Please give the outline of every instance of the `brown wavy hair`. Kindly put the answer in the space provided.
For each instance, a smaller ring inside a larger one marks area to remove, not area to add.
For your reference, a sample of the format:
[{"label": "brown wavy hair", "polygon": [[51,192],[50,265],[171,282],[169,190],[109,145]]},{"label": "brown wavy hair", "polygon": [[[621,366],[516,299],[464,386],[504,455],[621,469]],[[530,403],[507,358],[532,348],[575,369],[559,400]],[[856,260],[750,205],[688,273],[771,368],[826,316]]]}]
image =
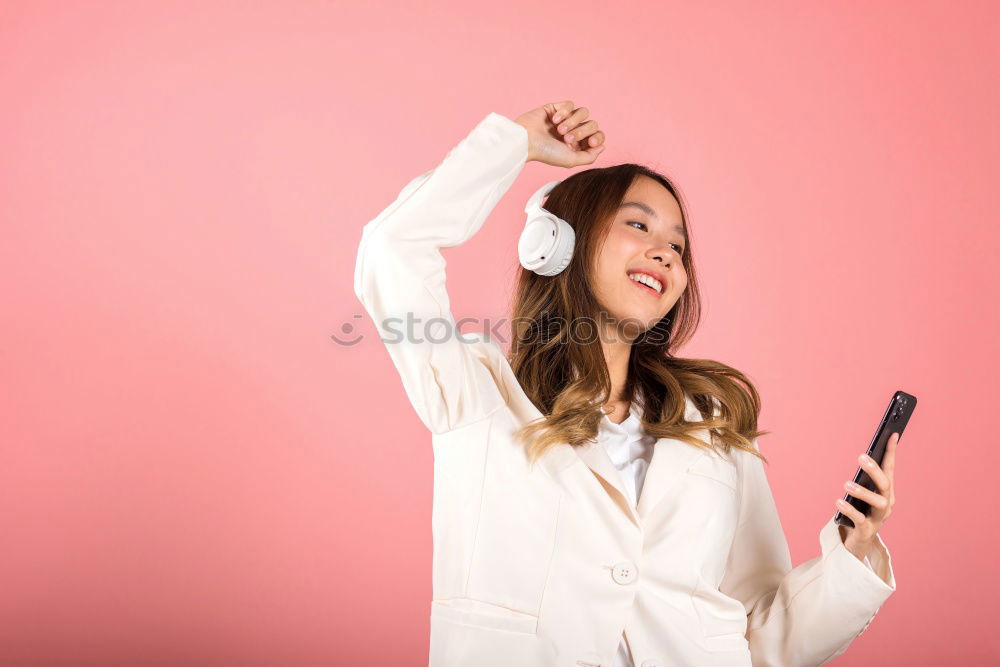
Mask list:
[{"label": "brown wavy hair", "polygon": [[[508,360],[523,390],[545,417],[522,426],[515,433],[532,463],[557,442],[580,446],[596,438],[604,404],[610,399],[611,383],[598,330],[584,342],[578,341],[567,323],[598,322],[607,317],[593,293],[591,272],[598,250],[629,187],[642,175],[661,183],[678,200],[688,241],[681,257],[689,280],[682,296],[666,316],[633,340],[622,400],[638,402],[646,432],[656,438],[675,438],[698,447],[729,452],[733,448],[743,449],[767,462],[752,440],[769,432],[757,430],[761,398],[750,379],[735,368],[714,360],[678,358],[672,353],[692,337],[700,320],[701,304],[693,257],[688,206],[669,178],[643,165],[628,163],[577,172],[553,187],[543,207],[569,223],[577,234],[573,258],[561,273],[547,278],[521,267],[512,297],[512,340]],[[702,422],[689,422],[684,419],[686,393],[703,415],[710,415]],[[707,427],[714,440],[709,444],[691,435],[694,431]]]}]

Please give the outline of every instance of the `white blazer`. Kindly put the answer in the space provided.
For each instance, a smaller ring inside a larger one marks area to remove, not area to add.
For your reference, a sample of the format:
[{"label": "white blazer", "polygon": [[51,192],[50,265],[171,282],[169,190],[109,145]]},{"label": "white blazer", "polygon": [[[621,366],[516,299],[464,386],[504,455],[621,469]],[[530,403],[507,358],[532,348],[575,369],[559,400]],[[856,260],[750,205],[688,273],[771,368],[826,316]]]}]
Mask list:
[{"label": "white blazer", "polygon": [[[610,665],[624,630],[637,667],[678,666],[819,665],[843,653],[896,588],[889,552],[880,538],[869,567],[845,549],[832,515],[819,534],[821,555],[794,568],[761,460],[742,450],[723,457],[674,439],[658,439],[636,508],[628,502],[619,473],[597,441],[577,449],[566,443],[551,448],[533,467],[512,434],[519,425],[544,417],[522,390],[501,348],[484,334],[457,334],[445,285],[445,262],[439,249],[461,245],[474,235],[525,165],[529,143],[526,128],[499,114],[490,112],[435,168],[410,181],[391,204],[363,228],[354,277],[355,293],[373,320],[415,410],[432,434],[434,465],[432,513],[433,559],[429,666],[434,667],[568,667]],[[687,420],[703,419],[689,397],[685,397]],[[414,334],[404,337],[409,316]]]}]

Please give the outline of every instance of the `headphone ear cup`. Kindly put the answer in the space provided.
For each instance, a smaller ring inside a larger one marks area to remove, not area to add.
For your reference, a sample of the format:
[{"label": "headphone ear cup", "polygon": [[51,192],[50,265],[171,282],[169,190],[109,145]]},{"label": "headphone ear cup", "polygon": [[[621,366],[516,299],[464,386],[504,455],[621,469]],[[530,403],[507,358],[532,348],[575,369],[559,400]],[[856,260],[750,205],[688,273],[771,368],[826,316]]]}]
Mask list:
[{"label": "headphone ear cup", "polygon": [[555,229],[551,221],[543,217],[536,217],[528,220],[520,236],[518,243],[518,251],[520,263],[524,268],[534,271],[542,264],[551,247],[550,237],[555,236]]},{"label": "headphone ear cup", "polygon": [[525,207],[527,221],[518,242],[518,252],[521,265],[539,275],[550,276],[558,274],[568,266],[575,244],[575,231],[568,223],[543,208],[540,203],[560,181],[552,181],[539,188],[531,197]]},{"label": "headphone ear cup", "polygon": [[549,276],[556,275],[565,269],[571,259],[575,243],[575,232],[568,223],[544,211],[541,216],[529,220],[521,234],[518,245],[519,260],[522,266],[540,275]]},{"label": "headphone ear cup", "polygon": [[575,246],[575,232],[569,224],[557,217],[556,222],[557,230],[556,237],[557,243],[551,255],[551,261],[547,260],[545,265],[535,271],[541,275],[548,276],[557,275],[567,267],[572,258]]}]

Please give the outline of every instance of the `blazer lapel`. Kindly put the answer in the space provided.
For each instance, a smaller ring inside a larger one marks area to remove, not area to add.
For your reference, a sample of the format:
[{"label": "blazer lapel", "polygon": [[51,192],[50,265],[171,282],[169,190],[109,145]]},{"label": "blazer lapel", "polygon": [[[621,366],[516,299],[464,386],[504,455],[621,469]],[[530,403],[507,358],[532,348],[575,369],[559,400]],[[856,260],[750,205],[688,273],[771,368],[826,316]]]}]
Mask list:
[{"label": "blazer lapel", "polygon": [[621,474],[615,466],[603,446],[598,441],[593,441],[587,444],[575,448],[578,456],[602,482],[606,490],[611,494],[613,499],[637,526],[641,524],[636,509],[632,507],[624,487]]},{"label": "blazer lapel", "polygon": [[[602,487],[612,498],[615,503],[635,524],[640,525],[636,509],[630,504],[619,472],[601,444],[597,440],[574,448],[570,443],[558,443],[548,448],[538,461],[538,465],[545,470],[550,477],[557,479],[569,468],[582,462],[590,471],[587,475],[595,477]],[[523,420],[533,421],[544,417],[522,392],[523,400],[514,403],[513,410],[516,416]]]},{"label": "blazer lapel", "polygon": [[[673,438],[660,438],[654,445],[653,453],[638,501],[637,512],[641,521],[645,521],[657,506],[676,485],[677,479],[700,457],[709,454],[706,450]],[[685,420],[690,421],[701,421],[703,417],[690,398],[686,396]],[[694,431],[693,436],[708,443],[710,435],[707,428]]]}]

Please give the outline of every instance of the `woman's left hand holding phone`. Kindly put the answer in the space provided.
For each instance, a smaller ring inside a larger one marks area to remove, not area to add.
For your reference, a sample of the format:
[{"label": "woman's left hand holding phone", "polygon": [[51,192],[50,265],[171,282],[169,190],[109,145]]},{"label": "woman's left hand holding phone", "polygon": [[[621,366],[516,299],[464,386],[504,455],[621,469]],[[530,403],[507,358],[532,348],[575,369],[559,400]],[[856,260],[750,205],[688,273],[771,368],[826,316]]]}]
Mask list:
[{"label": "woman's left hand holding phone", "polygon": [[864,559],[875,546],[877,533],[891,513],[895,502],[894,485],[894,469],[899,433],[893,433],[887,442],[886,450],[881,467],[872,459],[864,454],[861,458],[861,463],[865,471],[878,487],[878,493],[856,485],[851,480],[844,483],[848,494],[869,503],[871,510],[868,517],[852,505],[838,498],[836,503],[839,510],[854,522],[854,527],[839,526],[842,539],[846,548],[860,560]]}]

